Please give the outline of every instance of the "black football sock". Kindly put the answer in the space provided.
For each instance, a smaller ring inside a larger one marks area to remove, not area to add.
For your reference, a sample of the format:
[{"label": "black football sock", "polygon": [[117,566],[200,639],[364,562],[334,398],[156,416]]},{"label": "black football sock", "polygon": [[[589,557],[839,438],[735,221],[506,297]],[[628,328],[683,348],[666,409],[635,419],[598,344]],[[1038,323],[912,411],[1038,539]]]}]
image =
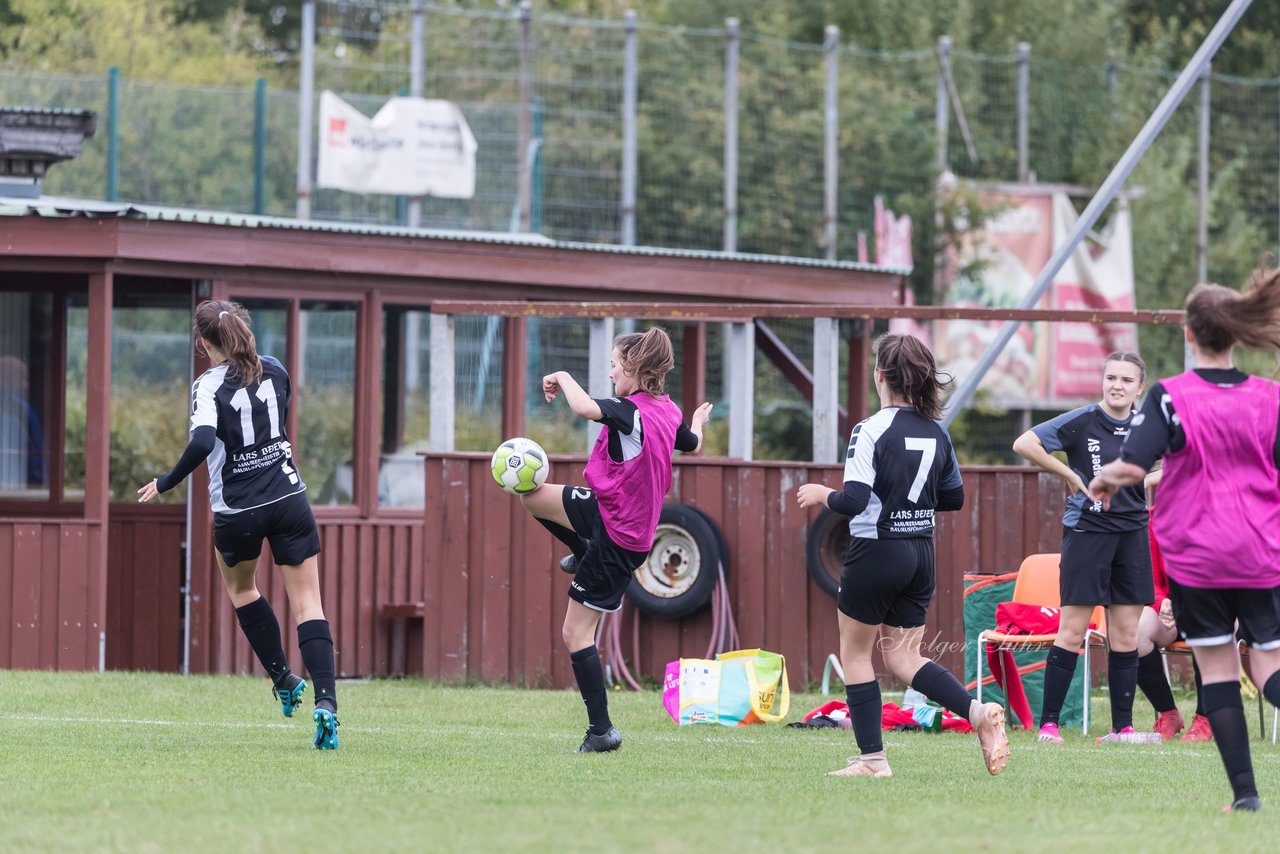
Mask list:
[{"label": "black football sock", "polygon": [[321,619],[303,622],[298,627],[298,643],[304,663],[313,683],[315,703],[316,708],[323,708],[333,713],[337,711],[334,653],[334,645],[328,621]]},{"label": "black football sock", "polygon": [[555,522],[534,516],[535,520],[556,538],[570,549],[576,559],[581,560],[586,553],[586,543],[576,532]]},{"label": "black football sock", "polygon": [[257,657],[275,686],[280,686],[289,674],[290,670],[283,648],[279,624],[273,610],[265,596],[261,596],[256,600],[235,610],[240,627]]},{"label": "black football sock", "polygon": [[602,666],[597,647],[593,645],[570,654],[573,672],[588,714],[590,732],[596,735],[602,735],[608,732],[612,725],[608,712],[607,693]]},{"label": "black football sock", "polygon": [[1248,740],[1248,733],[1238,680],[1205,684],[1202,691],[1205,712],[1210,722],[1216,744],[1233,791],[1233,800],[1257,796]]},{"label": "black football sock", "polygon": [[1060,713],[1077,666],[1079,655],[1056,646],[1052,646],[1047,656],[1043,682],[1041,725],[1058,723]]},{"label": "black football sock", "polygon": [[1159,649],[1153,649],[1151,652],[1138,658],[1137,675],[1137,685],[1150,702],[1158,715],[1176,709],[1176,703],[1168,680],[1164,672],[1163,657]]},{"label": "black football sock", "polygon": [[1194,683],[1196,692],[1196,702],[1195,715],[1205,716],[1203,701],[1203,684],[1200,670],[1193,656],[1192,661]]},{"label": "black football sock", "polygon": [[970,707],[974,699],[954,675],[934,661],[927,661],[912,678],[910,683],[911,687],[923,694],[928,698],[965,720],[969,719]]},{"label": "black football sock", "polygon": [[882,717],[881,693],[878,683],[873,680],[865,683],[846,684],[846,698],[852,727],[856,741],[862,754],[875,753],[883,751],[882,731],[881,727]]},{"label": "black football sock", "polygon": [[1108,681],[1113,731],[1118,732],[1133,725],[1133,705],[1138,679],[1138,654],[1136,649],[1126,652],[1108,651]]},{"label": "black football sock", "polygon": [[1280,707],[1280,671],[1275,671],[1265,682],[1262,690],[1264,698],[1274,706]]}]

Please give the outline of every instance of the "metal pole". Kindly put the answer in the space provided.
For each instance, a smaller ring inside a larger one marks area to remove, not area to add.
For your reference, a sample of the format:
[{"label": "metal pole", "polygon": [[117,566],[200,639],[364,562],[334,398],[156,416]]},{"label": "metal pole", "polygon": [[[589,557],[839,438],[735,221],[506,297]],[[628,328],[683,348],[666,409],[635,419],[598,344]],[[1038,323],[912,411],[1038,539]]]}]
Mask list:
[{"label": "metal pole", "polygon": [[940,175],[948,171],[949,102],[944,66],[948,60],[951,48],[951,40],[947,35],[939,38],[937,47],[938,67],[936,86],[935,113],[935,122],[937,137],[937,168]]},{"label": "metal pole", "polygon": [[1208,281],[1207,263],[1208,217],[1209,195],[1209,160],[1211,103],[1211,64],[1206,63],[1201,77],[1198,146],[1198,224],[1196,250],[1197,260],[1197,281],[1202,283]]},{"label": "metal pole", "polygon": [[824,143],[824,226],[825,256],[829,261],[837,258],[837,202],[838,158],[837,136],[838,128],[838,71],[839,27],[829,25],[825,29],[824,50],[826,58],[826,81],[824,123],[825,134]]},{"label": "metal pole", "polygon": [[429,449],[438,452],[451,452],[455,449],[456,382],[455,372],[456,336],[454,316],[432,312],[429,316],[429,412]]},{"label": "metal pole", "polygon": [[517,154],[518,180],[518,230],[525,234],[530,230],[531,208],[531,168],[528,155],[532,134],[531,104],[533,84],[531,68],[532,53],[531,32],[532,4],[529,0],[522,0],[519,7],[520,24],[519,69],[518,83],[519,93]]},{"label": "metal pole", "polygon": [[636,243],[636,229],[635,224],[637,180],[637,128],[638,74],[636,34],[636,14],[634,10],[627,10],[624,16],[625,47],[624,51],[623,110],[622,122],[623,138],[623,155],[621,185],[621,244],[630,246]]},{"label": "metal pole", "polygon": [[838,402],[840,340],[839,320],[832,318],[815,318],[813,322],[814,347],[813,352],[813,391],[812,462],[829,464],[838,462],[840,446]]},{"label": "metal pole", "polygon": [[738,18],[728,18],[725,22],[726,45],[725,54],[725,86],[724,119],[725,127],[724,150],[724,202],[723,251],[729,253],[737,250],[738,202],[738,96],[739,22]]},{"label": "metal pole", "polygon": [[[593,318],[588,321],[589,341],[589,363],[587,387],[588,392],[594,398],[607,398],[612,396],[613,391],[609,376],[609,359],[606,354],[610,353],[615,333],[615,319],[610,318]],[[599,435],[602,425],[597,422],[590,422],[588,426],[588,433],[586,451],[590,451]]]},{"label": "metal pole", "polygon": [[120,72],[118,66],[111,66],[108,73],[108,140],[106,190],[106,201],[114,201],[118,200],[119,115],[119,88]]},{"label": "metal pole", "polygon": [[531,153],[531,196],[530,229],[533,233],[542,233],[542,215],[544,191],[542,149],[544,129],[544,106],[541,98],[535,97],[532,104],[532,135],[534,149]]},{"label": "metal pole", "polygon": [[258,78],[255,87],[253,163],[254,191],[253,213],[261,216],[265,210],[265,142],[266,82],[264,78]]},{"label": "metal pole", "polygon": [[[415,0],[411,8],[410,80],[410,97],[423,98],[425,74],[425,28],[424,24],[425,8],[421,0]],[[408,201],[407,218],[407,225],[413,229],[421,226],[421,197],[410,197]]]},{"label": "metal pole", "polygon": [[1017,130],[1017,150],[1018,154],[1017,173],[1019,182],[1025,183],[1030,180],[1028,152],[1029,96],[1029,76],[1030,44],[1025,42],[1020,42],[1017,47],[1018,53]]},{"label": "metal pole", "polygon": [[[1035,305],[1047,290],[1054,277],[1096,222],[1157,136],[1245,11],[1253,0],[1233,0],[1132,142],[1079,218],[1064,243],[1057,247],[1030,290],[1019,303],[1018,308],[1028,308]],[[1020,321],[1008,321],[1003,327],[964,382],[948,401],[943,416],[943,425],[949,425],[972,397],[984,376],[1020,325]]]},{"label": "metal pole", "polygon": [[301,57],[299,96],[299,115],[296,193],[296,218],[308,221],[311,217],[311,159],[315,72],[314,52],[315,48],[315,0],[304,0],[302,11]]}]

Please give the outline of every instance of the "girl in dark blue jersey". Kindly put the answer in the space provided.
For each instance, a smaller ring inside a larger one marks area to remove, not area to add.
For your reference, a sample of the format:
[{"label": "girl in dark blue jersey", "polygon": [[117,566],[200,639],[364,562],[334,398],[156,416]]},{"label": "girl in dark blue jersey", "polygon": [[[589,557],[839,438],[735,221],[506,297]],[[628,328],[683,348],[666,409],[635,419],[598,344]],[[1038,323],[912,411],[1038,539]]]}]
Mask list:
[{"label": "girl in dark blue jersey", "polygon": [[290,670],[283,649],[279,624],[270,603],[256,589],[255,574],[264,538],[269,542],[274,562],[280,567],[294,616],[301,655],[315,686],[314,745],[318,750],[338,748],[333,640],[321,603],[317,556],[321,548],[318,533],[285,429],[291,397],[291,382],[281,363],[270,357],[259,357],[246,309],[228,301],[205,301],[196,310],[194,328],[197,339],[213,366],[193,384],[190,443],[173,469],[137,490],[143,503],[181,483],[203,460],[208,463],[216,558],[242,630],[273,683],[273,695],[281,702],[283,714],[291,717],[308,685]]},{"label": "girl in dark blue jersey", "polygon": [[878,636],[886,667],[901,680],[974,725],[989,774],[1000,774],[1010,756],[1001,705],[977,703],[950,672],[919,654],[926,614],[935,586],[933,529],[935,511],[959,510],[964,504],[963,483],[948,433],[939,423],[942,383],[931,351],[910,335],[886,335],[876,345],[875,383],[883,409],[853,428],[846,461],[843,492],[815,483],[801,485],[797,494],[801,507],[827,507],[850,518],[851,543],[845,562],[837,601],[841,660],[851,723],[861,754],[831,776],[891,777],[881,738],[882,700],[871,659]]},{"label": "girl in dark blue jersey", "polygon": [[[1144,389],[1146,366],[1140,356],[1131,352],[1115,352],[1105,359],[1101,402],[1080,407],[1034,427],[1016,439],[1012,449],[1029,462],[1064,479],[1070,492],[1064,514],[1060,569],[1060,628],[1046,661],[1039,741],[1047,743],[1062,743],[1057,723],[1078,662],[1079,652],[1095,605],[1107,607],[1108,663],[1112,732],[1099,741],[1122,741],[1132,731],[1133,700],[1138,681],[1137,631],[1144,606],[1155,602],[1147,526],[1149,516],[1141,484],[1127,488],[1107,509],[1087,496],[1085,485],[1108,463],[1117,458],[1130,429],[1135,401]],[[1052,455],[1055,451],[1065,452],[1066,463]]]}]

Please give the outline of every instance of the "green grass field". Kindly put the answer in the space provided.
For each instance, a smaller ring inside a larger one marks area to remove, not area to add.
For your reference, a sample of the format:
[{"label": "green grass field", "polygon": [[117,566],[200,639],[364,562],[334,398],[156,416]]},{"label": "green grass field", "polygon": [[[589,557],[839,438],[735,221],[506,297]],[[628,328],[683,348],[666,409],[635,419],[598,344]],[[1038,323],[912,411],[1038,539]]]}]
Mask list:
[{"label": "green grass field", "polygon": [[[664,714],[657,693],[614,693],[610,710],[626,741],[619,754],[575,755],[585,717],[577,693],[488,688],[444,688],[413,680],[340,683],[341,749],[334,754],[312,750],[310,714],[284,720],[263,678],[0,672],[0,851],[231,851],[502,850],[825,851],[848,844],[861,851],[1080,851],[1084,850],[1275,851],[1280,833],[1280,748],[1257,740],[1256,715],[1249,709],[1263,813],[1222,816],[1230,792],[1212,744],[1096,745],[1075,731],[1062,746],[1039,746],[1027,732],[1013,733],[1013,758],[1002,776],[989,778],[972,735],[886,733],[893,779],[831,779],[824,776],[856,751],[851,733],[767,728],[676,727]],[[822,701],[817,695],[793,695],[791,720]],[[1106,721],[1105,700],[1094,706]]]}]

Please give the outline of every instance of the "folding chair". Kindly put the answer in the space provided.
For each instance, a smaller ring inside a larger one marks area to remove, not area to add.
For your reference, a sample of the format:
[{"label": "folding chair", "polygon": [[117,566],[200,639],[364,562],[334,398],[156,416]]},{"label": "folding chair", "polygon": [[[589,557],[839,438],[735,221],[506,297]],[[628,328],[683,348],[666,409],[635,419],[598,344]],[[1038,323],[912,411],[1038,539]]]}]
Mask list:
[{"label": "folding chair", "polygon": [[[1177,640],[1162,648],[1161,652],[1164,657],[1166,678],[1169,678],[1167,657],[1171,655],[1193,656],[1191,647],[1181,640]],[[1259,685],[1258,698],[1258,711],[1261,738],[1266,739],[1266,732],[1264,698]],[[1273,707],[1273,720],[1271,732],[1271,740],[1273,744],[1277,744],[1277,732],[1280,727],[1280,708]],[[1250,646],[1244,641],[1237,641],[1242,659],[1248,656]]]},{"label": "folding chair", "polygon": [[[1020,565],[1011,601],[1054,608],[1060,608],[1060,591],[1059,586],[1060,554],[1053,553],[1029,555]],[[986,643],[995,643],[998,649],[1016,651],[1038,649],[1047,650],[1055,641],[1058,633],[1031,635],[1008,634],[989,629],[978,633],[976,693],[978,702],[982,701],[983,675]],[[1097,606],[1091,616],[1090,623],[1096,627],[1087,629],[1083,641],[1084,660],[1083,711],[1083,731],[1086,735],[1089,729],[1091,676],[1089,650],[1093,647],[1107,648],[1105,613],[1103,606]]]}]

